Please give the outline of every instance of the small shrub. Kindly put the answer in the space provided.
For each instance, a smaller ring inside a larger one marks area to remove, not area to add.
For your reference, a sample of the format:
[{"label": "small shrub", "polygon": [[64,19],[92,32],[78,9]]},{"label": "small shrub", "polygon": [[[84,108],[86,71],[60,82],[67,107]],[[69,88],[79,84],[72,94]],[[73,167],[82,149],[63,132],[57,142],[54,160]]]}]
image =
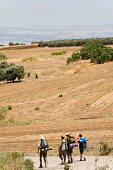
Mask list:
[{"label": "small shrub", "polygon": [[11,155],[12,160],[14,161],[19,158],[21,158],[25,155],[18,153],[20,152],[12,152]]},{"label": "small shrub", "polygon": [[0,107],[0,120],[4,120],[6,117],[7,111],[5,107]]},{"label": "small shrub", "polygon": [[40,110],[39,106],[36,106],[34,110]]},{"label": "small shrub", "polygon": [[35,79],[38,79],[38,76],[36,72],[35,77]]},{"label": "small shrub", "polygon": [[8,110],[12,110],[12,106],[10,105],[8,105]]},{"label": "small shrub", "polygon": [[36,61],[38,60],[34,57],[27,57],[29,58],[25,58],[21,61],[24,62],[31,62]]},{"label": "small shrub", "polygon": [[63,97],[62,93],[61,95],[60,93],[59,97]]},{"label": "small shrub", "polygon": [[30,72],[28,72],[27,75],[27,77],[30,77]]},{"label": "small shrub", "polygon": [[109,170],[109,166],[108,165],[106,165],[104,166],[98,167],[94,170]]},{"label": "small shrub", "polygon": [[33,161],[29,159],[24,160],[24,155],[23,153],[15,152],[13,152],[11,153],[2,154],[1,152],[0,157],[0,170],[35,170],[34,167]]},{"label": "small shrub", "polygon": [[0,54],[0,60],[6,60],[7,58],[5,57],[7,56],[1,53]]},{"label": "small shrub", "polygon": [[70,165],[66,164],[64,166],[64,170],[69,170],[70,169]]},{"label": "small shrub", "polygon": [[24,164],[25,170],[34,170],[34,164],[32,160],[28,159],[27,158],[24,162]]},{"label": "small shrub", "polygon": [[106,143],[101,142],[100,145],[101,145],[100,148],[100,156],[106,156],[110,154],[112,150],[112,148]]},{"label": "small shrub", "polygon": [[52,52],[51,55],[63,55],[67,53],[66,51],[63,51],[59,52]]}]

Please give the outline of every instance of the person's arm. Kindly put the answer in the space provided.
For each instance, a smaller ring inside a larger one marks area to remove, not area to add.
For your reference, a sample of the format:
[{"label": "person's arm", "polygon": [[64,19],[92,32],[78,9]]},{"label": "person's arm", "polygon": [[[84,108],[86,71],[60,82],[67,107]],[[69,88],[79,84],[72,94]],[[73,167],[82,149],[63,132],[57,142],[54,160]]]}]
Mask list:
[{"label": "person's arm", "polygon": [[38,143],[38,147],[37,152],[38,153],[40,149],[40,140]]}]

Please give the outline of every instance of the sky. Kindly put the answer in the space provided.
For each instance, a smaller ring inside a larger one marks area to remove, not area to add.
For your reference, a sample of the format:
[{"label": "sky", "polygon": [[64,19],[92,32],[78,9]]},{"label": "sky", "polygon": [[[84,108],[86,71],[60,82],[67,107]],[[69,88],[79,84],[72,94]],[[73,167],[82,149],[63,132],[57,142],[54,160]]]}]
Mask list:
[{"label": "sky", "polygon": [[44,26],[45,25],[62,26],[83,25],[105,25],[112,24],[113,22],[113,0],[0,0],[0,27],[22,27],[40,25]]}]

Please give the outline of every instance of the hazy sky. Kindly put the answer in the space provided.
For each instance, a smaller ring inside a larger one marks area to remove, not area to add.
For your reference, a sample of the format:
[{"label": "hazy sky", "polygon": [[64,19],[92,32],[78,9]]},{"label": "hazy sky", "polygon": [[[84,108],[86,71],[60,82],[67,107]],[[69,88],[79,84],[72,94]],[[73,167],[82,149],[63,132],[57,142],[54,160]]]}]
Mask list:
[{"label": "hazy sky", "polygon": [[113,24],[113,0],[0,0],[0,26],[23,26],[44,25],[64,25],[68,26],[73,25],[94,25],[109,24]]}]

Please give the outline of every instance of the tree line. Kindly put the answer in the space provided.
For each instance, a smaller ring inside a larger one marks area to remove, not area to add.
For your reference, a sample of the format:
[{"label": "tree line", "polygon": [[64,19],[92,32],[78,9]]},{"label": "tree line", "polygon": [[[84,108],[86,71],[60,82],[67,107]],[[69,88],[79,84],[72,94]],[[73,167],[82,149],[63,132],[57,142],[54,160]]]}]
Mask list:
[{"label": "tree line", "polygon": [[113,37],[110,37],[106,38],[93,38],[87,39],[89,38],[85,39],[72,39],[68,40],[70,39],[62,40],[57,40],[47,41],[43,41],[37,42],[39,47],[47,47],[45,46],[52,47],[66,47],[77,46],[81,46],[87,44],[85,43],[89,43],[95,40],[99,41],[104,45],[113,45]]}]

